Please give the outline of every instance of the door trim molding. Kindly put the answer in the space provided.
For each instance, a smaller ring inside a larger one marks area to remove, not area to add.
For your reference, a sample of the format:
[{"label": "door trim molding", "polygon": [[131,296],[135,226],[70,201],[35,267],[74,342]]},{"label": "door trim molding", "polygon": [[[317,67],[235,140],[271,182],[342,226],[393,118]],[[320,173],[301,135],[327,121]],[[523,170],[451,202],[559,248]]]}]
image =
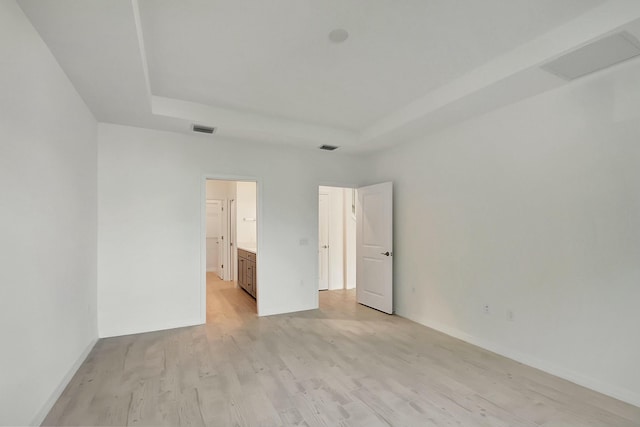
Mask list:
[{"label": "door trim molding", "polygon": [[[262,231],[262,178],[258,176],[242,175],[232,175],[211,173],[201,174],[200,183],[201,187],[200,196],[200,260],[198,273],[200,276],[200,324],[206,324],[206,204],[207,200],[206,193],[206,184],[207,180],[256,182],[256,234],[257,240],[256,247],[258,252],[261,253]],[[259,267],[261,257],[257,257],[256,265],[257,273],[257,283],[261,283],[261,286],[256,288],[256,297],[257,315],[260,316],[262,312],[259,295],[264,288],[262,285],[265,282],[261,280],[261,272],[263,269]]]}]

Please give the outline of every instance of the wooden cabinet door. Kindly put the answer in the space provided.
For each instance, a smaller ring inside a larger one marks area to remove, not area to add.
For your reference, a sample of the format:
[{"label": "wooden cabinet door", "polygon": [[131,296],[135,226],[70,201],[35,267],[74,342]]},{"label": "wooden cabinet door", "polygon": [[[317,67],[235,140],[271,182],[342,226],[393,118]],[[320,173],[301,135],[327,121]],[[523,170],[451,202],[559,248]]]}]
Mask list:
[{"label": "wooden cabinet door", "polygon": [[256,296],[256,261],[246,258],[250,255],[255,258],[254,254],[240,250],[238,250],[238,269],[237,276],[238,285],[255,298]]},{"label": "wooden cabinet door", "polygon": [[245,273],[246,273],[247,288],[248,292],[252,295],[254,295],[253,288],[253,264],[251,261],[247,261],[246,265],[246,269]]},{"label": "wooden cabinet door", "polygon": [[246,289],[245,276],[245,260],[242,258],[238,258],[238,276],[237,281],[238,279],[238,284],[241,288]]},{"label": "wooden cabinet door", "polygon": [[255,297],[256,297],[257,291],[257,277],[256,262],[252,262],[252,287],[253,293],[251,294]]}]

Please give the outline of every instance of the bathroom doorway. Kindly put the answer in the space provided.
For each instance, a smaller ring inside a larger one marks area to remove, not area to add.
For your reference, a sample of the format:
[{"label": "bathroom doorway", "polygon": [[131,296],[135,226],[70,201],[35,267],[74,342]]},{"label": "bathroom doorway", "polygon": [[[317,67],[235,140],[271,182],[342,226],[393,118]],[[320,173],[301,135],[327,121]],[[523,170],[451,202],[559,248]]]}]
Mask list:
[{"label": "bathroom doorway", "polygon": [[214,322],[217,316],[228,315],[230,303],[235,311],[239,308],[257,313],[258,284],[257,279],[257,183],[253,181],[239,181],[216,179],[207,179],[205,183],[205,242],[206,322]]}]

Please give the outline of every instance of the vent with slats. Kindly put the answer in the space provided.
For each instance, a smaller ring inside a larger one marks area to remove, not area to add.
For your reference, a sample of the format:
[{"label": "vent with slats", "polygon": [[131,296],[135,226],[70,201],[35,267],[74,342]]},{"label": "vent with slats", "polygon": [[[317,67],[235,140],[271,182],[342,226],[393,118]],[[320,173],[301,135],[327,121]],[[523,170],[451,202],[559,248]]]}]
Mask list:
[{"label": "vent with slats", "polygon": [[212,134],[214,133],[216,128],[200,125],[193,124],[192,129],[195,132],[208,134]]},{"label": "vent with slats", "polygon": [[336,148],[340,148],[338,146],[328,145],[325,144],[325,145],[320,146],[319,148],[323,150],[332,151],[338,149]]}]

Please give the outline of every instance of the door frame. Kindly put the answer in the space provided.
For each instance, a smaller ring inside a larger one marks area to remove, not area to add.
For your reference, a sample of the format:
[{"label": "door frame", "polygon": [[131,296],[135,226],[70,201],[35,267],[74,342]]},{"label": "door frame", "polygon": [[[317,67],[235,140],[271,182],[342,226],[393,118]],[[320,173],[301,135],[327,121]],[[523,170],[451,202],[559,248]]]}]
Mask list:
[{"label": "door frame", "polygon": [[[328,187],[332,187],[353,189],[357,189],[367,184],[356,183],[349,181],[342,181],[320,180],[315,182],[315,207],[314,211],[315,215],[315,242],[316,248],[319,247],[319,188],[323,186]],[[319,309],[319,293],[318,286],[314,286],[315,307]],[[319,263],[315,262],[315,271],[316,283],[318,282],[319,276]],[[357,283],[357,276],[356,281]]]},{"label": "door frame", "polygon": [[[256,244],[257,252],[261,253],[262,231],[262,180],[259,176],[236,175],[231,175],[210,173],[201,175],[200,183],[201,187],[200,196],[200,260],[198,273],[200,277],[200,320],[201,324],[206,324],[206,200],[206,184],[207,180],[256,182]],[[256,287],[256,299],[257,315],[261,317],[261,307],[259,295],[261,287]],[[256,265],[257,273],[257,283],[264,283],[261,279],[261,274],[262,270],[259,266],[261,261],[261,257],[257,257]],[[228,245],[229,240],[224,244]]]},{"label": "door frame", "polygon": [[[238,274],[237,269],[237,196],[236,199],[229,199],[228,204],[228,240],[227,245],[229,248],[229,280],[237,283]],[[230,248],[233,242],[234,247]]]},{"label": "door frame", "polygon": [[[221,237],[220,235],[218,242],[219,244],[218,251],[218,255],[216,271],[215,271],[220,277],[220,270],[219,272],[220,264],[220,258],[224,259],[223,260],[223,264],[228,264],[228,245],[224,238],[224,236],[228,234],[228,226],[226,216],[227,202],[227,198],[223,199],[207,199],[206,204],[219,202],[221,210],[219,215],[220,225],[219,224]],[[223,274],[222,280],[225,280],[226,273],[227,269],[223,269],[222,276]],[[206,234],[206,227],[205,232]]]},{"label": "door frame", "polygon": [[[330,227],[330,223],[331,201],[329,193],[324,192],[323,194],[320,189],[318,196],[319,200],[321,196],[326,196],[326,205],[327,209],[326,216],[327,241],[328,249],[327,247],[326,264],[326,281],[327,287],[320,289],[319,284],[318,285],[318,290],[330,290],[330,253],[331,247],[329,244],[331,234]],[[320,210],[318,208],[318,249],[320,252],[320,239],[319,235],[320,227]],[[318,279],[320,279],[321,272],[320,265],[320,261],[318,261]],[[318,199],[318,206],[320,206],[320,203]]]}]

